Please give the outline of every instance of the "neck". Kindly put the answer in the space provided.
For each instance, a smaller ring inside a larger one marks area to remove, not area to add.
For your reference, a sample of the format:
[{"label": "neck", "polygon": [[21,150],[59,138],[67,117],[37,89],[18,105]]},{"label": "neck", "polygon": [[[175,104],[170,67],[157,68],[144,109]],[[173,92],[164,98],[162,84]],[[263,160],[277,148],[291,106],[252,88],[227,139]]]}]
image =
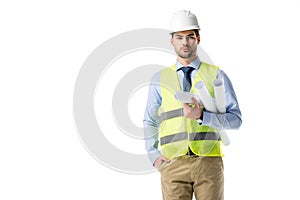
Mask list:
[{"label": "neck", "polygon": [[188,58],[182,58],[178,56],[177,57],[178,61],[184,65],[185,67],[189,65],[197,56],[196,54],[195,56]]}]

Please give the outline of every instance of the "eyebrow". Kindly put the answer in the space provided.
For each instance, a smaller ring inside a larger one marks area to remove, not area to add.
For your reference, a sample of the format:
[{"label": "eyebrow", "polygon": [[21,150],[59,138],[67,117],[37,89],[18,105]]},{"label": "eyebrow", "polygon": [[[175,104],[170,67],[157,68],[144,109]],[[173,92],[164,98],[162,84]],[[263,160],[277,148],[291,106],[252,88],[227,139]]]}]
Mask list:
[{"label": "eyebrow", "polygon": [[[184,37],[184,35],[175,35],[175,37]],[[190,34],[186,36],[196,36],[192,33]]]}]

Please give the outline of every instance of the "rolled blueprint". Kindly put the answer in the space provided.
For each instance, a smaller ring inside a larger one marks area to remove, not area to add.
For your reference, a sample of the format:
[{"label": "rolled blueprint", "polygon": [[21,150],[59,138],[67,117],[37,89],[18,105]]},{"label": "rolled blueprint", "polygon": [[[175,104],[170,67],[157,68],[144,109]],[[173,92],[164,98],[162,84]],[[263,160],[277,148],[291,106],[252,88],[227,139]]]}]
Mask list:
[{"label": "rolled blueprint", "polygon": [[220,79],[216,79],[214,82],[214,88],[215,100],[217,111],[221,113],[226,113],[226,100],[224,84],[222,80]]},{"label": "rolled blueprint", "polygon": [[[214,91],[215,95],[215,103],[213,99],[209,94],[208,91],[203,81],[201,81],[197,82],[195,86],[198,91],[201,101],[206,110],[210,112],[217,113],[218,110],[221,113],[226,113],[226,99],[224,85],[222,80],[221,79],[217,79],[214,83],[215,87]],[[221,130],[219,130],[219,134],[222,142],[224,146],[229,146],[230,142],[229,138],[225,131]]]},{"label": "rolled blueprint", "polygon": [[215,104],[213,100],[209,94],[207,89],[203,81],[198,81],[195,86],[199,94],[201,101],[201,102],[207,111],[215,113],[217,113],[217,110]]},{"label": "rolled blueprint", "polygon": [[219,130],[219,134],[222,142],[224,146],[228,146],[230,144],[230,140],[227,134],[224,130]]},{"label": "rolled blueprint", "polygon": [[[214,82],[214,88],[215,100],[217,111],[220,113],[226,113],[226,98],[224,84],[222,79],[216,79]],[[219,134],[222,141],[223,145],[228,146],[230,143],[229,137],[228,136],[224,130],[219,130]]]}]

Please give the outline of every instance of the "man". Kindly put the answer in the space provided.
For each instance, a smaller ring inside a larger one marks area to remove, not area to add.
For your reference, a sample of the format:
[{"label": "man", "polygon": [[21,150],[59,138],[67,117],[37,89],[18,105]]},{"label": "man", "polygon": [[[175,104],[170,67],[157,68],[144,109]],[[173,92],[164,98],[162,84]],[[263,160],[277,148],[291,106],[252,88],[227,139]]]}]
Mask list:
[{"label": "man", "polygon": [[[171,20],[171,42],[177,55],[177,59],[176,64],[169,67],[154,75],[152,82],[149,88],[149,95],[144,118],[144,128],[147,152],[152,163],[161,173],[162,194],[164,200],[191,200],[194,192],[196,199],[205,200],[220,200],[224,199],[223,191],[224,187],[224,182],[222,154],[220,137],[218,133],[218,130],[239,128],[242,122],[241,115],[236,96],[231,83],[226,74],[216,66],[210,65],[201,61],[197,54],[197,46],[200,42],[199,27],[197,19],[195,15],[188,11],[183,10],[175,13]],[[195,84],[199,81],[204,81],[210,96],[214,98],[213,83],[215,79],[220,79],[224,81],[226,100],[226,113],[221,114],[208,112],[195,98],[190,99],[194,104],[182,103],[176,100],[173,94],[179,90],[187,91],[197,94]]]}]

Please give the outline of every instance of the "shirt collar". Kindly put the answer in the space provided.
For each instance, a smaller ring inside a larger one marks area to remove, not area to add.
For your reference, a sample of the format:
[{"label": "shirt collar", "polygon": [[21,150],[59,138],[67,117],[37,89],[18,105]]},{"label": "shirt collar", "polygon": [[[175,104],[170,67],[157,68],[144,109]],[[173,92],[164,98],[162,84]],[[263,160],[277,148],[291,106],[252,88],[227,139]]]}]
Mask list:
[{"label": "shirt collar", "polygon": [[[195,69],[199,69],[201,62],[200,58],[197,56],[188,66],[193,68]],[[183,67],[185,66],[177,60],[176,61],[176,70],[178,70]]]}]

